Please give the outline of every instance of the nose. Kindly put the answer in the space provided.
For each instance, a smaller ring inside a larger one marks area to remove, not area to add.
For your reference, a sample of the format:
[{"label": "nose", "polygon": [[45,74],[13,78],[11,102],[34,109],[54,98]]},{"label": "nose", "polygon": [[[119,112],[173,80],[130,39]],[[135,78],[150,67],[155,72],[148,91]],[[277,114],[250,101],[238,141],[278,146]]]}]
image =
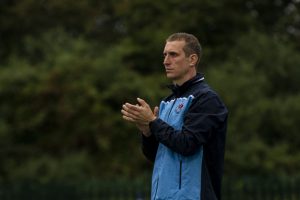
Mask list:
[{"label": "nose", "polygon": [[163,64],[165,65],[169,65],[170,64],[169,57],[167,54],[164,58]]}]

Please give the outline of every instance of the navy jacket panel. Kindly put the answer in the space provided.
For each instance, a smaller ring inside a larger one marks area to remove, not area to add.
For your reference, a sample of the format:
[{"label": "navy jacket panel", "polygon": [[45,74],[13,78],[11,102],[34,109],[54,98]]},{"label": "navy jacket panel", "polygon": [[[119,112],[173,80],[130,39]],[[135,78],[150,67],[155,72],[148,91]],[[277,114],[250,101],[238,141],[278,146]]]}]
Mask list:
[{"label": "navy jacket panel", "polygon": [[215,129],[219,128],[220,124],[223,124],[226,119],[227,111],[222,104],[214,94],[207,94],[200,97],[203,99],[195,99],[193,103],[190,107],[184,118],[184,122],[183,126],[181,130],[177,130],[166,122],[158,118],[150,124],[151,131],[155,136],[158,141],[168,147],[172,150],[185,156],[193,155],[201,145],[207,142],[211,138],[214,133]]},{"label": "navy jacket panel", "polygon": [[158,147],[158,143],[159,144],[154,135],[155,134],[151,134],[151,136],[147,137],[143,135],[142,136],[142,151],[146,158],[152,162],[154,162],[156,155]]}]

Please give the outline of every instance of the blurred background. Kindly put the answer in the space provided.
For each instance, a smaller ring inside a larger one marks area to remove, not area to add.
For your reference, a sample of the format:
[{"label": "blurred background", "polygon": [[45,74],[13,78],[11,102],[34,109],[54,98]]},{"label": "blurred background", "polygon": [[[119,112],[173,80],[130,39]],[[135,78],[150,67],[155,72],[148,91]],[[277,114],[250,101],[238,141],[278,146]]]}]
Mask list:
[{"label": "blurred background", "polygon": [[149,199],[152,164],[143,157],[140,148],[140,136],[133,125],[125,123],[121,118],[120,109],[124,102],[135,102],[136,97],[144,98],[153,106],[158,105],[161,99],[171,92],[164,86],[169,83],[164,74],[162,53],[166,37],[175,32],[189,32],[198,37],[204,49],[199,71],[204,73],[207,81],[220,95],[228,107],[230,113],[227,138],[223,190],[223,199],[300,199],[300,150],[300,11],[300,0],[166,0],[162,1],[146,0],[112,0],[108,1],[90,0],[81,1],[61,0],[0,0],[0,199]]}]

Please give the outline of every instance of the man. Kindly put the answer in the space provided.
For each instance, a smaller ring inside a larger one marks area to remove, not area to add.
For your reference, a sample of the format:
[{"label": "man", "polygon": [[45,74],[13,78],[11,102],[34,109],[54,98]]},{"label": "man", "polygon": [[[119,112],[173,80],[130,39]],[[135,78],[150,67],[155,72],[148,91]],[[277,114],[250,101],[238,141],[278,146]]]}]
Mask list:
[{"label": "man", "polygon": [[152,178],[152,183],[151,200],[163,199],[186,200],[219,200],[221,197],[221,180],[223,172],[224,153],[228,111],[216,93],[204,82],[204,78],[201,74],[197,73],[197,66],[200,60],[201,54],[201,47],[197,38],[191,34],[183,33],[175,33],[167,38],[163,54],[164,58],[163,64],[164,64],[167,77],[172,80],[172,94],[166,98],[160,103],[159,112],[156,106],[152,112],[150,107],[143,99],[137,98],[138,104],[125,103],[122,107],[121,111],[125,120],[135,123],[138,128],[142,133],[142,149],[144,154],[149,160],[154,161],[154,166]]}]

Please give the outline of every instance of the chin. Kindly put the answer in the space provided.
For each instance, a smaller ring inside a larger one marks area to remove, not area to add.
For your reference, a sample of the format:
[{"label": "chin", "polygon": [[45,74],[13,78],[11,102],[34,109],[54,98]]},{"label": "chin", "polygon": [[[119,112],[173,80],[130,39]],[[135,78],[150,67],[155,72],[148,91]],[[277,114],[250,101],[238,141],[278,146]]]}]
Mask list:
[{"label": "chin", "polygon": [[176,77],[176,75],[172,73],[166,73],[166,75],[168,78],[172,78]]},{"label": "chin", "polygon": [[167,78],[170,79],[174,79],[176,77],[174,75],[170,74],[166,74]]}]

